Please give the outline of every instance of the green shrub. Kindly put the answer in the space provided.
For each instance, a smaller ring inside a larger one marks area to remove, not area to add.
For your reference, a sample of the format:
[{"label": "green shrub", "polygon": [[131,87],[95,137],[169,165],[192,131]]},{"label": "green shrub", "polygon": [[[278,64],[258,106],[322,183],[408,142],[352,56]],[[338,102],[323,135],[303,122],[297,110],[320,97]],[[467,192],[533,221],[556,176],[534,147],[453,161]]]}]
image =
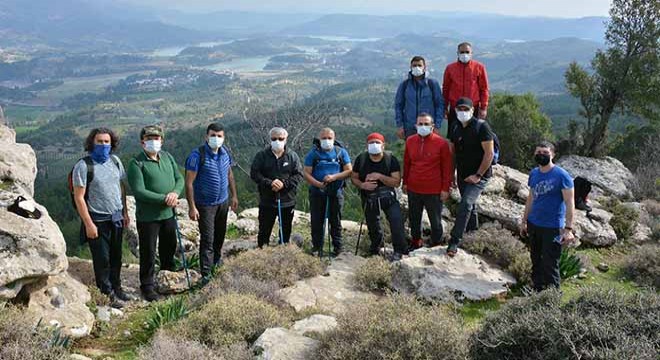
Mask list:
[{"label": "green shrub", "polygon": [[35,326],[31,319],[23,314],[19,309],[12,306],[4,306],[0,305],[0,359],[5,360],[22,360],[26,359],[35,360],[63,360],[69,358],[69,351],[70,341],[68,337],[62,336],[58,330],[48,329],[40,325]]},{"label": "green shrub", "polygon": [[196,340],[210,347],[219,348],[242,342],[254,342],[265,329],[284,325],[288,320],[284,314],[275,306],[257,298],[253,295],[227,294],[216,299],[191,314],[182,321],[167,327],[167,332],[173,336],[181,336],[190,340]]},{"label": "green shrub", "polygon": [[162,332],[158,332],[149,345],[139,348],[138,358],[141,360],[150,360],[154,359],[163,360],[182,360],[205,359],[228,360],[248,360],[253,359],[244,341],[227,347],[212,349],[196,341],[185,340],[175,336],[169,336]]},{"label": "green shrub", "polygon": [[247,251],[229,260],[225,264],[226,270],[232,272],[237,271],[248,275],[255,279],[267,282],[275,281],[282,287],[290,286],[300,279],[311,277],[321,274],[323,270],[321,261],[316,257],[306,254],[299,248],[294,245],[276,246],[254,251]]},{"label": "green shrub", "polygon": [[466,234],[460,246],[470,253],[474,253],[482,256],[509,272],[515,277],[520,284],[529,284],[531,281],[531,261],[529,251],[523,243],[519,240],[509,231],[505,229],[490,229],[486,230],[479,230]]},{"label": "green shrub", "polygon": [[[196,253],[190,255],[186,255],[186,264],[189,270],[190,269],[198,269],[200,266],[200,262],[199,255]],[[175,264],[175,268],[179,270],[176,271],[180,271],[184,269],[182,258],[180,255],[176,255],[174,259]]]},{"label": "green shrub", "polygon": [[184,298],[185,297],[177,297],[175,298],[171,298],[164,302],[155,304],[150,310],[147,316],[146,324],[147,324],[146,328],[149,333],[153,333],[158,329],[165,325],[179,320],[185,317],[188,313],[188,307]]},{"label": "green shrub", "polygon": [[624,263],[623,270],[627,277],[640,284],[657,288],[655,289],[660,289],[660,246],[657,244],[648,244],[642,246],[627,256]]},{"label": "green shrub", "polygon": [[221,296],[232,293],[236,294],[251,295],[277,306],[286,306],[279,293],[280,287],[278,283],[274,281],[264,281],[255,279],[248,274],[242,268],[234,268],[230,269],[224,268],[216,278],[215,278],[201,290],[194,300],[195,304],[205,304]]},{"label": "green shrub", "polygon": [[634,233],[640,216],[638,212],[634,209],[617,202],[609,205],[613,216],[609,222],[616,234],[619,241],[628,240]]},{"label": "green shrub", "polygon": [[657,354],[660,349],[660,318],[658,314],[660,310],[660,296],[656,293],[639,293],[628,295],[611,290],[601,290],[587,289],[580,293],[578,297],[566,303],[561,303],[561,294],[556,290],[549,290],[529,297],[513,299],[498,311],[488,316],[484,321],[481,328],[470,337],[470,355],[473,360],[509,359],[532,360],[599,359],[657,359]]},{"label": "green shrub", "polygon": [[344,359],[378,360],[383,359],[465,359],[467,350],[465,334],[462,329],[462,321],[457,314],[445,307],[438,305],[424,305],[412,297],[403,295],[389,295],[381,299],[376,299],[353,306],[338,317],[338,328],[321,336],[321,344],[315,358],[323,360]]},{"label": "green shrub", "polygon": [[390,263],[378,255],[367,259],[355,272],[354,279],[358,288],[365,291],[386,290],[392,288],[392,269]]},{"label": "green shrub", "polygon": [[563,280],[571,278],[579,274],[580,270],[582,267],[580,258],[566,250],[562,250],[559,261],[560,275],[561,279]]}]

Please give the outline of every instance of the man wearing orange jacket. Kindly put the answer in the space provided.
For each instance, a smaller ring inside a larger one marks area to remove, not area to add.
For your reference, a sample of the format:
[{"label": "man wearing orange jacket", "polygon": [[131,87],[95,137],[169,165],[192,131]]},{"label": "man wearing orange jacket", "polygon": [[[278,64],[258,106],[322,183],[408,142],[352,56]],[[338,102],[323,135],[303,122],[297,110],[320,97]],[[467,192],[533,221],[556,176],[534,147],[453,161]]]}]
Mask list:
[{"label": "man wearing orange jacket", "polygon": [[423,242],[421,238],[421,223],[423,209],[426,209],[431,225],[431,246],[439,245],[442,239],[443,233],[441,218],[443,203],[448,199],[453,173],[452,156],[448,142],[442,137],[433,131],[434,123],[432,116],[426,113],[421,113],[417,118],[416,129],[418,133],[407,138],[404,154],[403,190],[408,193],[409,209],[409,219],[413,248],[419,248],[423,246]]},{"label": "man wearing orange jacket", "polygon": [[445,108],[449,109],[447,114],[448,124],[447,137],[449,137],[453,128],[457,123],[455,108],[459,98],[464,97],[470,98],[473,103],[476,117],[486,120],[489,96],[489,89],[487,73],[484,64],[472,59],[472,45],[467,42],[459,43],[457,53],[458,57],[457,61],[448,65],[445,70],[443,81],[442,92],[444,99]]}]

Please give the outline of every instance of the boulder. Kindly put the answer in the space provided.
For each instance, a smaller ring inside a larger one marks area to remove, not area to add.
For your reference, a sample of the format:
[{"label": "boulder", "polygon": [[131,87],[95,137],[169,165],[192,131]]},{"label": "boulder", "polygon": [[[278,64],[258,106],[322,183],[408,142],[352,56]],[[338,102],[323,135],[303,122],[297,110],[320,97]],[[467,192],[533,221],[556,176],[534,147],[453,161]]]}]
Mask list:
[{"label": "boulder", "polygon": [[501,165],[493,166],[493,177],[490,181],[499,178],[504,179],[506,192],[520,202],[525,202],[529,193],[529,186],[527,185],[528,179],[528,175],[515,169]]},{"label": "boulder", "polygon": [[328,266],[326,274],[298,281],[293,286],[280,290],[281,297],[292,307],[298,312],[313,307],[325,312],[332,314],[339,314],[352,304],[367,300],[376,296],[370,293],[360,291],[354,286],[353,275],[358,267],[364,263],[365,259],[361,257],[352,255],[351,253],[344,252],[332,261],[332,263]]},{"label": "boulder", "polygon": [[[185,271],[171,272],[173,271],[160,270],[156,276],[157,288],[158,292],[162,294],[175,294],[182,293],[189,290],[188,282]],[[190,269],[188,271],[192,287],[201,279],[201,275],[196,270]]]},{"label": "boulder", "polygon": [[258,219],[258,215],[259,209],[257,208],[252,208],[244,210],[238,214],[238,219],[248,218],[253,219]]},{"label": "boulder", "polygon": [[319,341],[303,336],[283,328],[269,328],[256,341],[252,347],[253,353],[257,355],[255,359],[272,360],[304,360],[313,358],[314,353],[320,344]]},{"label": "boulder", "polygon": [[398,291],[413,294],[429,300],[453,301],[454,299],[485,300],[504,295],[509,291],[508,287],[516,283],[515,277],[497,268],[491,266],[479,256],[472,255],[460,249],[454,258],[447,257],[445,247],[435,247],[433,248],[422,248],[410,253],[410,257],[406,257],[394,265],[393,287]]},{"label": "boulder", "polygon": [[633,197],[631,189],[635,181],[634,174],[618,160],[611,157],[607,157],[600,159],[590,158],[581,156],[571,155],[559,159],[557,164],[566,170],[574,177],[579,176],[585,178],[604,191],[605,195],[612,195],[620,199],[628,199]]},{"label": "boulder", "polygon": [[491,177],[488,181],[486,187],[483,191],[483,194],[501,194],[505,192],[506,188],[506,181],[504,178],[498,177]]},{"label": "boulder", "polygon": [[518,229],[520,222],[524,213],[524,206],[511,200],[495,195],[481,194],[476,205],[479,216],[485,216],[491,219],[498,221],[508,229],[514,231]]},{"label": "boulder", "polygon": [[76,338],[83,337],[89,335],[94,325],[95,317],[85,304],[91,300],[91,296],[86,286],[71,277],[66,272],[58,275],[40,279],[39,281],[26,285],[24,291],[30,295],[27,304],[27,314],[34,319],[35,323],[41,319],[42,324],[61,328],[64,334]]},{"label": "boulder", "polygon": [[609,222],[613,215],[602,209],[594,209],[588,217],[584,211],[575,210],[574,229],[576,237],[580,242],[599,247],[614,245],[617,241],[617,236]]},{"label": "boulder", "polygon": [[26,195],[26,197],[34,197],[34,182],[37,172],[37,161],[35,153],[31,146],[27,144],[16,143],[15,138],[15,131],[3,125],[0,125],[0,178],[4,182],[11,182],[17,185],[21,190],[21,195]]},{"label": "boulder", "polygon": [[312,333],[321,334],[333,330],[337,327],[337,322],[335,317],[320,314],[316,314],[309,317],[295,322],[291,330],[300,335],[304,335]]},{"label": "boulder", "polygon": [[[57,275],[67,269],[66,246],[63,236],[57,225],[50,217],[46,209],[37,203],[36,207],[41,211],[42,215],[40,219],[28,219],[7,211],[6,207],[0,207],[0,300],[7,300],[16,296],[24,285],[39,279],[52,275]],[[13,201],[17,194],[0,190],[0,201],[6,204]]]},{"label": "boulder", "polygon": [[257,234],[259,229],[257,220],[250,218],[240,218],[234,222],[234,224],[240,233],[246,235],[253,235]]}]

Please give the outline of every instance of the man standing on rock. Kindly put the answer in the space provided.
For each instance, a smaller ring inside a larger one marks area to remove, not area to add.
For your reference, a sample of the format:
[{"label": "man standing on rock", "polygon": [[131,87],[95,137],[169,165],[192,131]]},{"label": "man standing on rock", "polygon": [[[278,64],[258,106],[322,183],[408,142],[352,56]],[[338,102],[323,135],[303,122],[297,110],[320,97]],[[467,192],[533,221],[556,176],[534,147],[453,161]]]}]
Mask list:
[{"label": "man standing on rock", "polygon": [[140,136],[143,151],[130,161],[128,169],[128,180],[136,201],[136,216],[139,241],[140,269],[140,278],[142,294],[147,301],[156,301],[159,297],[155,290],[155,265],[156,245],[158,242],[158,251],[160,263],[160,270],[175,271],[174,257],[177,245],[177,225],[175,215],[175,208],[178,203],[178,198],[184,187],[184,180],[172,155],[161,150],[164,137],[163,130],[159,126],[151,125],[141,129]]},{"label": "man standing on rock", "polygon": [[399,162],[391,153],[385,151],[385,137],[379,133],[372,133],[367,138],[367,151],[360,154],[355,160],[351,178],[353,184],[361,190],[362,205],[371,243],[370,248],[370,255],[377,255],[380,247],[384,244],[384,236],[381,224],[381,210],[385,213],[389,222],[394,250],[393,260],[400,260],[403,254],[407,253],[407,246],[405,242],[402,215],[400,205],[396,197],[395,190],[401,183],[401,171]]},{"label": "man standing on rock", "polygon": [[207,127],[205,144],[193,150],[187,159],[185,181],[186,195],[189,206],[189,218],[194,221],[198,221],[200,236],[200,271],[204,281],[208,281],[213,266],[220,266],[222,262],[221,252],[225,238],[229,208],[236,212],[238,205],[238,201],[234,177],[231,167],[233,161],[228,151],[224,146],[225,134],[223,126],[218,123],[212,123]]},{"label": "man standing on rock", "polygon": [[456,255],[458,246],[466,230],[476,230],[478,226],[476,209],[475,205],[481,193],[486,186],[487,182],[492,175],[492,162],[494,155],[494,135],[488,123],[475,117],[473,104],[470,98],[463,97],[457,100],[455,111],[460,124],[455,126],[450,138],[452,143],[450,147],[455,157],[455,165],[457,172],[456,182],[461,195],[461,200],[458,206],[455,224],[452,230],[450,242],[446,254],[452,257]]},{"label": "man standing on rock", "polygon": [[481,63],[473,59],[472,45],[466,41],[458,45],[457,53],[458,59],[457,61],[448,65],[445,70],[443,80],[442,92],[444,96],[444,106],[448,107],[448,128],[447,133],[450,138],[454,126],[458,126],[455,108],[457,107],[457,102],[459,98],[464,97],[470,98],[474,105],[475,111],[474,115],[480,119],[486,119],[489,99],[489,89],[488,78],[485,66]]},{"label": "man standing on rock", "polygon": [[442,212],[443,202],[449,198],[449,192],[453,177],[453,170],[452,157],[448,142],[438,134],[434,133],[434,121],[430,114],[422,113],[417,117],[417,135],[410,136],[407,140],[404,154],[403,191],[408,194],[409,208],[409,219],[412,241],[412,247],[416,249],[423,246],[423,241],[421,237],[421,225],[423,209],[426,209],[431,225],[431,247],[441,244],[443,233],[442,222]]},{"label": "man standing on rock", "polygon": [[257,184],[260,198],[258,220],[259,224],[258,241],[259,248],[269,245],[271,232],[276,218],[279,218],[281,226],[279,243],[288,243],[291,233],[298,186],[302,180],[303,172],[299,157],[294,151],[287,148],[286,144],[288,133],[284,128],[276,127],[269,131],[271,142],[269,146],[256,154],[251,166],[251,179]]},{"label": "man standing on rock", "polygon": [[310,212],[312,241],[313,246],[312,253],[319,256],[323,256],[324,240],[324,221],[327,216],[330,229],[325,229],[331,233],[334,256],[342,252],[342,241],[341,212],[344,200],[343,192],[344,180],[351,176],[352,168],[351,160],[347,151],[335,139],[335,132],[329,128],[323,128],[319,134],[319,138],[315,140],[314,146],[306,156],[304,160],[304,176],[309,185]]},{"label": "man standing on rock", "polygon": [[111,300],[111,306],[118,308],[123,307],[122,301],[128,301],[132,298],[122,290],[120,276],[122,261],[122,240],[123,230],[130,222],[126,205],[126,195],[124,182],[126,174],[120,159],[111,153],[117,149],[119,138],[113,131],[107,128],[96,128],[90,132],[85,142],[85,149],[89,154],[78,161],[74,167],[71,175],[75,205],[82,222],[80,233],[81,240],[88,243],[91,252],[96,284],[101,293],[106,294]]},{"label": "man standing on rock", "polygon": [[549,287],[560,288],[560,278],[559,261],[563,245],[575,241],[572,228],[574,217],[574,185],[572,177],[563,169],[553,163],[555,152],[554,145],[548,142],[542,142],[535,148],[535,161],[539,166],[530,172],[528,183],[530,190],[526,203],[524,214],[520,226],[521,235],[529,237],[532,265],[532,280],[535,291],[541,291]]},{"label": "man standing on rock", "polygon": [[411,59],[409,76],[398,87],[395,98],[395,117],[396,125],[398,129],[397,134],[399,138],[404,140],[410,136],[416,134],[416,121],[419,114],[424,113],[431,114],[435,122],[436,131],[439,131],[444,115],[445,109],[445,105],[439,83],[435,80],[428,77],[426,62],[424,58],[420,56],[416,56]]}]

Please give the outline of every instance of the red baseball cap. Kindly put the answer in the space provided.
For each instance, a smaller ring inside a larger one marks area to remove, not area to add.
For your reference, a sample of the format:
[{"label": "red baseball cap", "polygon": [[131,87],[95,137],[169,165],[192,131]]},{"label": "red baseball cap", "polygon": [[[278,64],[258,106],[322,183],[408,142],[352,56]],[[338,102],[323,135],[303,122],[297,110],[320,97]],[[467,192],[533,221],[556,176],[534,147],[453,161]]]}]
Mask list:
[{"label": "red baseball cap", "polygon": [[369,142],[373,140],[379,140],[384,143],[385,143],[385,139],[383,135],[379,133],[371,133],[367,138],[367,142]]}]

